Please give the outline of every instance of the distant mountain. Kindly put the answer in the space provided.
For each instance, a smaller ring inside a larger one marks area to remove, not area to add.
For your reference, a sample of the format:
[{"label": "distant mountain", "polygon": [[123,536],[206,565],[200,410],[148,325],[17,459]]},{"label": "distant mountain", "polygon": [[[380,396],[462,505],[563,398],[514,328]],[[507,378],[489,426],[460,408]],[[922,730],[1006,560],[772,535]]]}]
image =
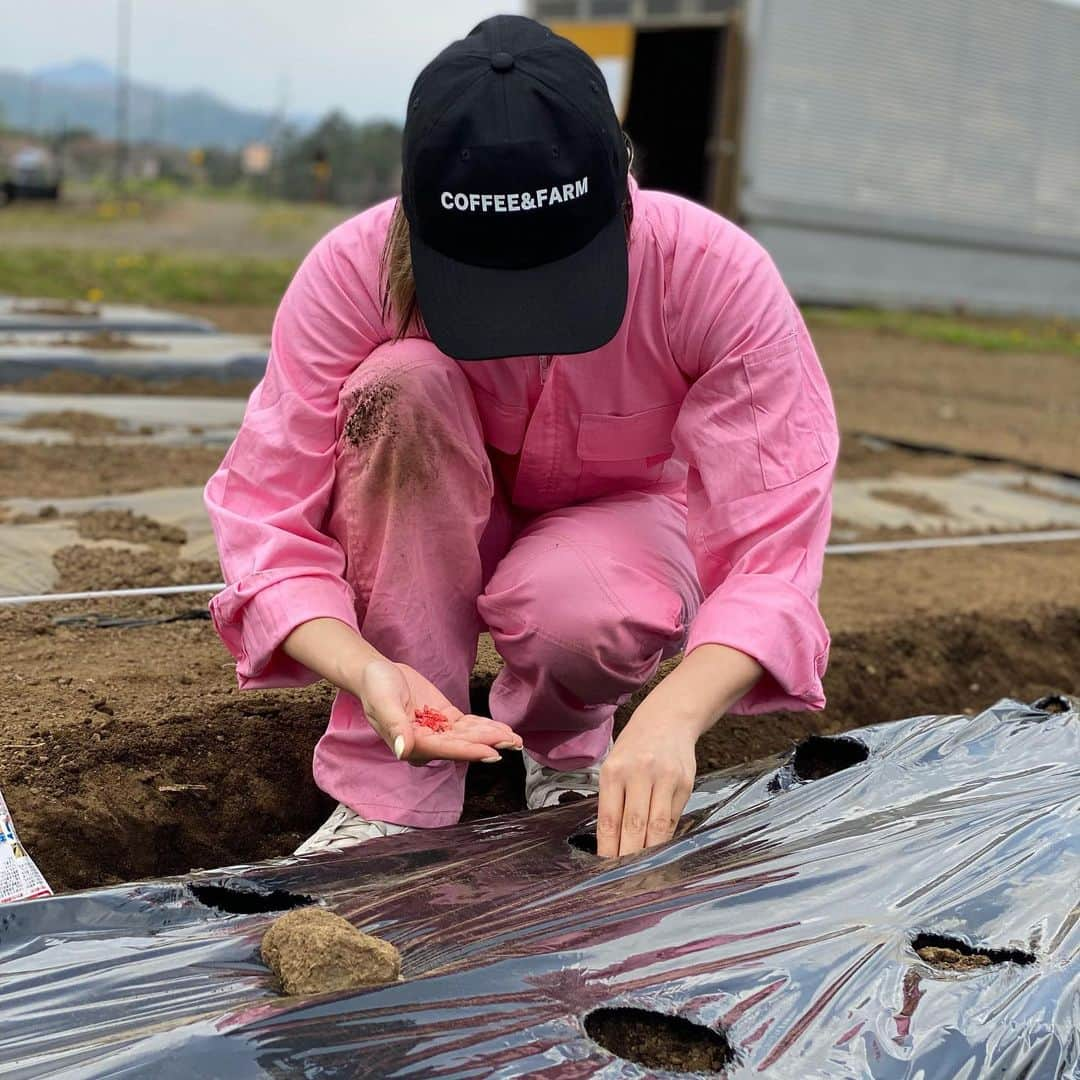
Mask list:
[{"label": "distant mountain", "polygon": [[[107,139],[116,136],[116,74],[106,66],[91,60],[79,60],[29,73],[0,68],[0,106],[5,122],[12,127],[46,133],[72,128],[86,128]],[[270,138],[278,121],[273,114],[236,107],[204,91],[173,92],[145,83],[133,82],[130,89],[129,131],[132,141],[148,140],[186,147],[216,146],[235,150],[250,142]],[[311,126],[311,117],[289,117],[292,125],[304,131]]]},{"label": "distant mountain", "polygon": [[112,70],[100,62],[89,60],[76,60],[65,64],[42,68],[32,73],[32,77],[52,86],[66,86],[76,88],[93,88],[114,85],[116,76]]}]

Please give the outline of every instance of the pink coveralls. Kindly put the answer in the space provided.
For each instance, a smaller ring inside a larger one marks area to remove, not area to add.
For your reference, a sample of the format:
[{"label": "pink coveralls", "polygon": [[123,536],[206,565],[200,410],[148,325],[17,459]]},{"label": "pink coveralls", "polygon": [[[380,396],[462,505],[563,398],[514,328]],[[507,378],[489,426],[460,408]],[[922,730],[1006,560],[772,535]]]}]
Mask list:
[{"label": "pink coveralls", "polygon": [[[615,706],[652,677],[662,659],[708,642],[729,645],[759,660],[767,674],[733,711],[820,708],[829,641],[817,604],[838,439],[829,389],[802,319],[768,256],[754,240],[726,220],[685,199],[633,188],[629,300],[622,327],[612,342],[593,353],[457,363],[421,336],[391,343],[392,329],[380,315],[379,265],[393,203],[374,207],[333,230],[307,257],[283,299],[274,325],[268,371],[249,401],[242,429],[205,491],[228,587],[211,604],[215,626],[234,657],[241,688],[299,686],[317,678],[279,649],[293,628],[316,617],[333,617],[354,628],[389,658],[412,665],[465,711],[478,634],[488,628],[505,663],[491,691],[491,715],[517,730],[538,760],[565,769],[593,763],[607,748]],[[457,822],[463,801],[464,765],[400,763],[370,727],[356,698],[342,691],[314,756],[314,779],[323,790],[369,819],[432,827]]]}]

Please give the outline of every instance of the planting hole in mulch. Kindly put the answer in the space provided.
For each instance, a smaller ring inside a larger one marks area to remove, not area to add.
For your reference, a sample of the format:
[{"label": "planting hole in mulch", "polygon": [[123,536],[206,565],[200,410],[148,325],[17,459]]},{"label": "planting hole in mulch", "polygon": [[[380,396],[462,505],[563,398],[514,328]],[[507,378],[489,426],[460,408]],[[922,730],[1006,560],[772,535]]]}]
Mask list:
[{"label": "planting hole in mulch", "polygon": [[[598,848],[596,832],[594,828],[581,830],[572,834],[567,838],[567,842],[571,848],[592,856],[598,856]],[[677,840],[691,832],[702,819],[702,814],[686,814],[680,820],[675,830],[673,840]]]},{"label": "planting hole in mulch", "polygon": [[636,1008],[602,1008],[589,1013],[584,1020],[585,1032],[605,1050],[619,1058],[649,1068],[696,1075],[724,1075],[725,1068],[737,1060],[736,1052],[723,1034],[680,1017]]},{"label": "planting hole in mulch", "polygon": [[595,856],[598,854],[597,845],[597,839],[595,831],[589,832],[583,831],[571,835],[568,839],[568,844],[573,848],[579,851]]},{"label": "planting hole in mulch", "polygon": [[1028,965],[1035,963],[1036,957],[1030,952],[1013,949],[986,949],[972,946],[960,939],[944,935],[921,933],[912,938],[912,946],[917,954],[923,961],[940,970],[956,972],[970,972],[1000,964],[1009,963]]},{"label": "planting hole in mulch", "polygon": [[793,771],[797,779],[806,781],[824,778],[867,760],[869,755],[868,747],[859,740],[848,737],[827,737],[812,735],[798,744],[792,763]]},{"label": "planting hole in mulch", "polygon": [[1034,701],[1031,708],[1054,714],[1061,714],[1067,712],[1073,707],[1068,697],[1061,694],[1049,694]]},{"label": "planting hole in mulch", "polygon": [[269,891],[259,889],[246,882],[224,883],[189,884],[188,888],[198,901],[204,905],[226,914],[256,914],[282,912],[311,905],[315,902],[312,897],[277,889]]}]

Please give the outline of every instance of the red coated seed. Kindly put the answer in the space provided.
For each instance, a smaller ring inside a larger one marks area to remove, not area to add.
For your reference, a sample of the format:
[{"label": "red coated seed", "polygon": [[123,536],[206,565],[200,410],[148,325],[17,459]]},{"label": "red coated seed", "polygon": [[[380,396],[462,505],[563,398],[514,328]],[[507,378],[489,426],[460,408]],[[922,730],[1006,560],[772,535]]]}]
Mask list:
[{"label": "red coated seed", "polygon": [[452,730],[452,724],[444,715],[428,706],[415,710],[415,718],[417,723],[436,733],[444,733]]}]

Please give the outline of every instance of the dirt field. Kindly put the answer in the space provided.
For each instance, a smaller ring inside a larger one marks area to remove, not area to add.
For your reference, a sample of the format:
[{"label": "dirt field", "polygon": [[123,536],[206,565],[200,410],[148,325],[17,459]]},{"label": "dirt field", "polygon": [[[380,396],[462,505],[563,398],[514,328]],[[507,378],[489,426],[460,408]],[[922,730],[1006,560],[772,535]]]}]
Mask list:
[{"label": "dirt field", "polygon": [[79,442],[54,445],[24,445],[0,443],[0,498],[23,496],[41,498],[76,497],[97,494],[116,494],[160,487],[188,486],[205,483],[224,455],[221,449],[202,447],[155,447],[148,451],[145,445],[128,447]]},{"label": "dirt field", "polygon": [[[130,446],[108,445],[78,433],[79,423],[67,426],[75,432],[78,442],[52,445],[0,443],[0,498],[22,497],[55,498],[142,491],[157,487],[191,486],[203,484],[219,464],[225,450],[217,447],[155,447],[149,452],[135,440]],[[970,458],[913,452],[898,447],[874,452],[855,439],[845,441],[839,475],[852,478],[883,477],[897,471],[918,475],[946,475],[972,468],[974,463]]]},{"label": "dirt field", "polygon": [[963,452],[995,455],[1080,475],[1080,359],[1074,356],[1049,354],[995,353],[927,343],[872,332],[813,327],[813,336],[830,381],[844,432],[865,432],[921,444],[941,444]]},{"label": "dirt field", "polygon": [[[842,429],[846,434],[867,433],[920,445],[943,446],[965,453],[993,456],[1080,475],[1080,357],[1050,353],[1001,353],[926,342],[885,333],[818,324],[810,317],[813,337],[830,381]],[[247,396],[252,382],[187,379],[151,385],[120,377],[108,378],[71,371],[28,380],[11,388],[27,392],[90,393],[145,393]],[[269,306],[177,304],[179,310],[215,321],[222,329],[240,333],[269,333],[275,309]]]},{"label": "dirt field", "polygon": [[[230,660],[205,618],[205,597],[192,597],[0,610],[0,665],[6,753],[0,763],[0,782],[23,839],[54,887],[66,889],[269,857],[288,852],[330,809],[310,779],[310,751],[323,728],[331,699],[327,688],[240,694]],[[1080,544],[1052,544],[830,558],[821,602],[835,638],[824,713],[727,718],[699,746],[699,766],[709,770],[787,749],[800,737],[926,712],[974,712],[1005,694],[1028,700],[1052,691],[1080,692]],[[1080,398],[1080,363],[1075,358],[984,353],[826,327],[815,334],[832,382],[843,428],[1080,472],[1079,427],[1067,412]],[[56,497],[201,483],[220,460],[221,449],[104,446],[100,430],[73,420],[67,427],[82,441],[62,446],[0,445],[0,496]],[[84,538],[110,536],[149,544],[145,552],[92,552],[77,544],[58,553],[59,590],[215,580],[214,565],[177,562],[178,538],[144,520],[99,516],[82,524]],[[943,476],[972,467],[968,458],[898,449],[877,450],[848,437],[839,472],[847,478],[885,478],[896,472]],[[520,759],[472,770],[466,813],[471,817],[521,808]],[[479,710],[499,661],[489,646],[482,648],[473,687]],[[160,621],[124,627],[96,625],[104,616]],[[61,390],[119,389],[70,384]]]},{"label": "dirt field", "polygon": [[[54,886],[72,888],[272,856],[288,851],[329,809],[310,779],[310,752],[324,726],[330,699],[327,689],[239,693],[229,661],[195,597],[0,611],[0,639],[7,740],[0,781],[24,839]],[[927,712],[976,710],[1007,694],[1029,700],[1051,691],[1080,692],[1080,592],[1075,579],[1075,545],[986,548],[975,560],[964,550],[831,559],[822,604],[835,638],[826,686],[830,704],[823,713],[727,718],[699,745],[699,766],[710,770],[786,749],[802,736]],[[472,770],[468,815],[521,809],[520,762]],[[76,614],[144,618],[188,616],[182,621],[124,629],[53,623]],[[489,646],[482,650],[473,691],[478,709],[498,663]]]}]

